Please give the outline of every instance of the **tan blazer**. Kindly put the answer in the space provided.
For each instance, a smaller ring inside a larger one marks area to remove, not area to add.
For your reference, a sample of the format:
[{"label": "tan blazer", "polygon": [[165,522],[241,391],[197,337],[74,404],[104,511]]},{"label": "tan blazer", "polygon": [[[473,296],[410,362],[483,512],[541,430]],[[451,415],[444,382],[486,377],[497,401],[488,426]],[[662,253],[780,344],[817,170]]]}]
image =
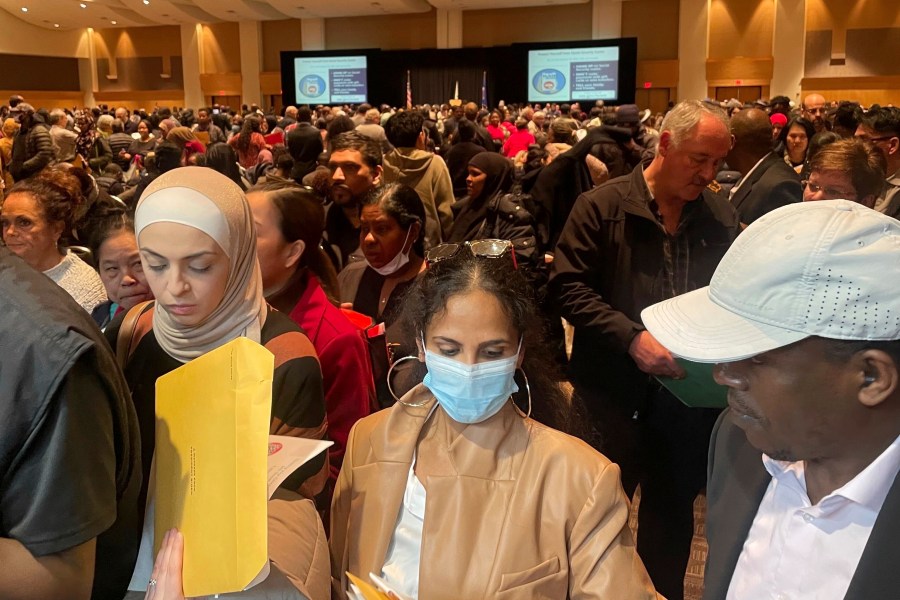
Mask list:
[{"label": "tan blazer", "polygon": [[472,598],[522,599],[549,598],[636,600],[658,597],[635,550],[633,538],[627,524],[629,505],[621,487],[619,468],[583,442],[518,415],[511,403],[483,423],[463,426],[452,421],[439,406],[426,421],[434,400],[427,388],[419,384],[403,398],[408,402],[428,401],[425,406],[413,408],[399,404],[358,421],[351,433],[332,505],[330,540],[334,597],[343,598],[347,584],[345,570],[361,576],[381,572],[398,516],[414,449],[421,461],[426,455],[439,473],[423,480],[427,495],[419,579],[419,597],[424,600]]}]

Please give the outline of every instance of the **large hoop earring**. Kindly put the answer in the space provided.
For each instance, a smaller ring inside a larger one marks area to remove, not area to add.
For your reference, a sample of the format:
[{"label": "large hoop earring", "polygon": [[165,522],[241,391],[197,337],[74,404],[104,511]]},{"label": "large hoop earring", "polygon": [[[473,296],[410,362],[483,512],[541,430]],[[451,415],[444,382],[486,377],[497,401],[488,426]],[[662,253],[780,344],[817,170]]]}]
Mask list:
[{"label": "large hoop earring", "polygon": [[429,402],[429,398],[419,403],[403,402],[395,393],[391,384],[391,374],[396,366],[400,363],[407,360],[418,360],[418,358],[414,356],[405,356],[393,362],[386,375],[386,384],[389,392],[396,402],[408,407],[419,407],[423,406]]},{"label": "large hoop earring", "polygon": [[528,398],[528,409],[527,413],[523,413],[522,411],[514,401],[513,403],[515,408],[519,415],[526,419],[529,418],[532,412],[532,397],[529,382],[527,376],[524,371],[521,367],[517,367],[517,371],[521,371],[524,380]]}]

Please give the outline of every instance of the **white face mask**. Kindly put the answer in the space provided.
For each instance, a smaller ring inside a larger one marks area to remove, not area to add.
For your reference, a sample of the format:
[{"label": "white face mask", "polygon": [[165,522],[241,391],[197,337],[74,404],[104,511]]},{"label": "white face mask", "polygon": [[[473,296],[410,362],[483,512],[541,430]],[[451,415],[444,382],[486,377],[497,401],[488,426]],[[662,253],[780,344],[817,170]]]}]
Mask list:
[{"label": "white face mask", "polygon": [[366,259],[368,266],[383,276],[389,276],[397,272],[409,263],[410,259],[409,257],[412,247],[404,253],[403,249],[408,241],[412,226],[410,226],[403,244],[400,251],[396,254],[394,258],[382,267],[375,267]]}]

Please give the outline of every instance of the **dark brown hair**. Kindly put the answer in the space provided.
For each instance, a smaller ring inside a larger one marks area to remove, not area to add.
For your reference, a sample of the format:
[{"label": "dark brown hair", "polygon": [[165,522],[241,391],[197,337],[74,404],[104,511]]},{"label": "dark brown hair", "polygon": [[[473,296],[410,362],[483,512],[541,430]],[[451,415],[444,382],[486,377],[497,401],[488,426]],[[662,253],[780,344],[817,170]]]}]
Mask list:
[{"label": "dark brown hair", "polygon": [[290,244],[301,239],[306,245],[298,264],[299,267],[309,268],[318,279],[329,299],[336,304],[340,296],[336,273],[332,264],[320,245],[324,229],[325,215],[321,198],[310,188],[291,183],[278,183],[261,184],[251,188],[248,193],[260,192],[265,194],[279,214],[279,229],[284,239]]}]

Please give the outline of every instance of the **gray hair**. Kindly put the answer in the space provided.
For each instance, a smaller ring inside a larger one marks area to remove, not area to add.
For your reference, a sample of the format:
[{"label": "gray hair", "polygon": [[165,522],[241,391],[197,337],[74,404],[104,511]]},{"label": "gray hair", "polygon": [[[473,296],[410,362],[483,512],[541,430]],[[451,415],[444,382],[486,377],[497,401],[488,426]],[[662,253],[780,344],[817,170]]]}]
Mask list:
[{"label": "gray hair", "polygon": [[687,100],[679,103],[670,111],[666,115],[662,123],[660,132],[669,131],[671,135],[671,145],[676,148],[699,123],[703,115],[708,115],[718,120],[725,126],[726,130],[730,132],[730,125],[728,116],[721,108],[699,100]]},{"label": "gray hair", "polygon": [[108,128],[111,129],[114,120],[115,120],[113,116],[108,114],[102,114],[97,120],[97,129],[105,128],[104,129]]},{"label": "gray hair", "polygon": [[50,125],[58,124],[61,119],[66,118],[67,120],[67,115],[63,110],[59,109],[53,109],[49,114]]}]

